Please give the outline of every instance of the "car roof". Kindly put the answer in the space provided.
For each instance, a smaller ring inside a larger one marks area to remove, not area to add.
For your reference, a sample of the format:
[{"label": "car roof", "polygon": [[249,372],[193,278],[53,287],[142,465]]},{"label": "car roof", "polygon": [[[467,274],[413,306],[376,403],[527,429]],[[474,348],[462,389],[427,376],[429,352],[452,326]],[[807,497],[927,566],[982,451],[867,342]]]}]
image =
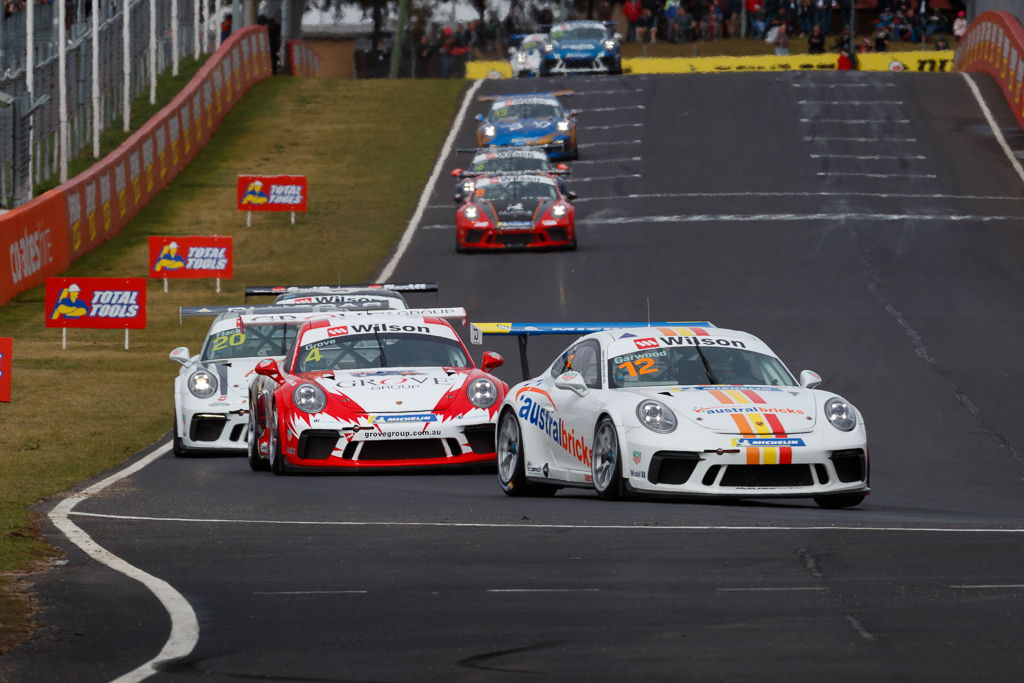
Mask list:
[{"label": "car roof", "polygon": [[510,181],[518,181],[527,180],[557,186],[557,181],[548,175],[539,173],[504,173],[499,175],[489,175],[478,179],[476,183],[476,188],[485,187],[489,185],[495,185]]},{"label": "car roof", "polygon": [[549,160],[544,150],[522,147],[515,148],[501,148],[493,150],[484,150],[477,152],[473,159],[474,163],[478,161],[499,158],[510,158],[514,157],[527,158],[542,160]]},{"label": "car roof", "polygon": [[494,101],[491,108],[496,109],[513,104],[531,103],[540,104],[548,104],[561,107],[561,104],[558,99],[552,96],[542,96],[527,94],[525,95],[518,95],[508,96]]},{"label": "car roof", "polygon": [[751,350],[775,354],[762,340],[754,335],[744,331],[716,327],[708,328],[700,328],[678,327],[645,327],[619,328],[597,332],[586,336],[598,340],[605,346],[617,341],[633,338],[637,339],[682,336],[707,337],[717,339],[734,340],[747,343]]}]

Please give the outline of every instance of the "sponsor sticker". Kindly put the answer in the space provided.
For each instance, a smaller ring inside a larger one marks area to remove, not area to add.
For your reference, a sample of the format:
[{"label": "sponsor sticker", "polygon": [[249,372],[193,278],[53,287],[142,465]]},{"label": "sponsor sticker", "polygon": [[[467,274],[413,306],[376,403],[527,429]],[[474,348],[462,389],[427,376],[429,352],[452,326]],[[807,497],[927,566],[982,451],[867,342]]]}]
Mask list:
[{"label": "sponsor sticker", "polygon": [[802,447],[806,445],[803,440],[799,438],[741,438],[731,440],[734,447]]},{"label": "sponsor sticker", "polygon": [[633,469],[631,468],[629,472],[631,478],[647,479],[647,475],[646,471]]},{"label": "sponsor sticker", "polygon": [[634,464],[639,465],[641,461],[642,457],[642,453],[639,451],[633,451],[632,455],[632,459]]},{"label": "sponsor sticker", "polygon": [[653,338],[643,338],[641,339],[634,339],[634,343],[638,349],[643,349],[656,348],[660,345],[657,340]]},{"label": "sponsor sticker", "polygon": [[433,422],[437,420],[437,416],[431,412],[426,414],[369,415],[367,419],[370,424],[416,423],[425,422]]}]

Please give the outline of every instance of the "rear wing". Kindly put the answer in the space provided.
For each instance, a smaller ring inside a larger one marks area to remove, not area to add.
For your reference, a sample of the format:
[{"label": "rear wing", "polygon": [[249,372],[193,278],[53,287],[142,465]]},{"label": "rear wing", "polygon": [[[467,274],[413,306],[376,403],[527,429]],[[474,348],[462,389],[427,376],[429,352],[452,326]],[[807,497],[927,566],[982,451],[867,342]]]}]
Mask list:
[{"label": "rear wing", "polygon": [[530,171],[516,171],[512,172],[506,171],[460,171],[459,177],[469,178],[495,176],[532,174],[554,176],[569,176],[571,171],[569,168],[561,169],[557,169]]},{"label": "rear wing", "polygon": [[687,322],[602,322],[564,323],[516,323],[508,322],[486,323],[470,323],[470,342],[475,345],[482,344],[484,336],[497,335],[518,337],[522,372],[524,381],[530,377],[527,355],[527,345],[529,336],[552,335],[583,335],[606,330],[636,327],[705,327],[712,328],[716,326],[708,321],[691,321]]},{"label": "rear wing", "polygon": [[245,288],[245,296],[246,300],[251,296],[275,296],[286,293],[303,292],[328,292],[346,293],[342,290],[361,288],[373,289],[377,288],[401,293],[418,292],[438,292],[438,286],[436,282],[419,282],[417,283],[382,283],[339,285],[332,284],[324,285],[270,286],[254,286]]},{"label": "rear wing", "polygon": [[540,97],[562,97],[571,96],[576,93],[572,90],[557,90],[559,91],[537,92],[516,93],[493,95],[489,95],[479,96],[476,98],[478,102],[488,102],[506,99]]},{"label": "rear wing", "polygon": [[361,316],[385,313],[389,315],[404,316],[434,317],[449,320],[460,320],[464,326],[467,322],[468,315],[465,309],[460,307],[446,307],[411,309],[392,309],[379,305],[355,307],[347,307],[329,304],[310,305],[216,306],[179,307],[179,324],[183,323],[184,317],[215,317],[224,313],[230,313],[238,315],[268,315],[315,314],[345,316]]}]

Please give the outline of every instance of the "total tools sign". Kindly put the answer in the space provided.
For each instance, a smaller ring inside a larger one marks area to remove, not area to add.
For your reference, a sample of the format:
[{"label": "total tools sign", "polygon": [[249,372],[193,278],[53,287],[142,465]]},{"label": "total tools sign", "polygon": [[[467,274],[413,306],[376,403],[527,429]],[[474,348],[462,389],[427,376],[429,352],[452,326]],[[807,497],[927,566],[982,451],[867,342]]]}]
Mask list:
[{"label": "total tools sign", "polygon": [[169,184],[206,143],[223,118],[250,86],[271,76],[268,32],[264,26],[253,26],[235,32],[226,40],[175,98],[106,157],[62,185],[0,216],[0,306],[29,288],[42,284],[45,278],[63,273],[73,260],[117,234],[157,194]]},{"label": "total tools sign", "polygon": [[146,278],[51,277],[46,279],[45,314],[45,327],[68,328],[143,329],[146,325]]},{"label": "total tools sign", "polygon": [[307,211],[308,186],[306,177],[293,175],[238,175],[237,188],[237,209],[244,211],[280,211],[303,212]]},{"label": "total tools sign", "polygon": [[209,236],[165,237],[149,236],[149,278],[231,278],[233,273],[232,238],[227,236]]}]

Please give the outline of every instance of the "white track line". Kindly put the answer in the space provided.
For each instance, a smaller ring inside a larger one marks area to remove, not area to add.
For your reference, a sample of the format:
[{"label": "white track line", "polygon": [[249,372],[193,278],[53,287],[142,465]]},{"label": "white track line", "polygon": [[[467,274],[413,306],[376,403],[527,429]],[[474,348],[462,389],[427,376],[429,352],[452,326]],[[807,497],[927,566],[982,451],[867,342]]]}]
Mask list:
[{"label": "white track line", "polygon": [[336,595],[359,594],[368,594],[368,590],[316,590],[312,591],[261,591],[252,593],[255,595]]},{"label": "white track line", "polygon": [[892,173],[845,172],[838,172],[828,171],[826,172],[817,172],[816,176],[823,177],[833,177],[837,176],[850,177],[883,178],[923,178],[934,179],[938,177],[937,174]]},{"label": "white track line", "polygon": [[848,124],[865,124],[886,123],[907,124],[911,123],[909,119],[834,119],[808,118],[800,118],[798,122],[805,123],[825,123]]},{"label": "white track line", "polygon": [[813,83],[809,84],[795,83],[791,83],[792,87],[825,88],[844,88],[867,87],[895,87],[895,83],[890,83],[844,83],[822,84]]},{"label": "white track line", "polygon": [[628,105],[593,108],[586,108],[582,110],[582,113],[601,112],[616,111],[632,109],[646,109],[646,106],[642,104],[638,104],[634,105]]},{"label": "white track line", "polygon": [[823,191],[819,192],[732,192],[631,194],[619,196],[586,197],[576,199],[573,203],[627,199],[676,198],[694,198],[701,199],[737,197],[852,197],[911,199],[942,199],[965,200],[1014,201],[1024,201],[1024,197],[973,195],[959,195],[935,193],[904,193],[834,192]]},{"label": "white track line", "polygon": [[49,514],[50,520],[69,540],[98,562],[141,583],[154,594],[168,612],[171,622],[171,630],[167,641],[156,656],[133,670],[115,679],[115,683],[126,683],[140,681],[158,672],[157,664],[187,656],[198,642],[199,626],[194,610],[181,594],[165,581],[149,574],[123,560],[96,543],[89,535],[70,520],[68,515],[81,513],[74,512],[75,506],[111,485],[137,472],[168,452],[172,444],[166,443],[135,463],[88,487],[79,493],[62,500]]},{"label": "white track line", "polygon": [[415,211],[406,228],[392,257],[377,276],[376,282],[385,282],[389,280],[412,240],[445,162],[450,152],[470,104],[473,100],[475,95],[485,80],[481,79],[476,81],[468,88],[430,176],[425,186]]},{"label": "white track line", "polygon": [[585,149],[596,146],[622,145],[627,144],[633,145],[642,144],[643,140],[620,140],[618,141],[602,141],[581,143],[581,147]]},{"label": "white track line", "polygon": [[967,72],[961,72],[984,115],[999,145],[1012,166],[1022,181],[1024,183],[1024,169],[1011,151],[989,108],[985,102],[975,82]]},{"label": "white track line", "polygon": [[949,588],[954,589],[1020,589],[1024,588],[1024,584],[990,584],[988,585],[950,585]]},{"label": "white track line", "polygon": [[867,155],[845,154],[808,154],[811,159],[845,159],[868,160],[901,159],[918,159],[923,160],[928,158],[924,155]]},{"label": "white track line", "polygon": [[723,592],[773,592],[796,591],[819,591],[826,592],[830,589],[826,587],[753,587],[747,588],[740,587],[736,588],[719,588],[716,590]]},{"label": "white track line", "polygon": [[912,137],[891,137],[887,138],[875,137],[850,137],[806,136],[802,140],[806,142],[821,141],[836,141],[859,142],[917,142],[917,139]]},{"label": "white track line", "polygon": [[636,224],[734,222],[793,222],[816,221],[873,221],[880,222],[903,221],[930,221],[977,222],[1020,221],[1024,224],[1024,216],[955,215],[941,214],[911,214],[863,213],[818,213],[812,214],[780,213],[778,214],[704,214],[670,215],[591,218],[577,221],[577,225],[613,225]]},{"label": "white track line", "polygon": [[623,123],[625,124],[588,126],[578,126],[578,130],[616,130],[627,127],[642,127],[646,124],[640,123]]},{"label": "white track line", "polygon": [[574,184],[579,183],[598,181],[611,180],[629,178],[635,178],[642,177],[642,174],[636,173],[638,174],[625,174],[600,177],[589,177],[575,178],[570,181]]},{"label": "white track line", "polygon": [[548,588],[544,589],[538,588],[533,588],[529,589],[487,589],[486,592],[491,593],[555,593],[578,592],[599,592],[600,589],[594,588]]},{"label": "white track line", "polygon": [[901,105],[905,103],[900,100],[808,100],[798,100],[796,104],[803,105],[853,105],[857,106],[870,105]]},{"label": "white track line", "polygon": [[572,162],[573,167],[584,164],[593,164],[597,163],[604,164],[628,162],[635,162],[642,161],[642,156],[633,156],[635,157],[608,159],[589,159],[579,160]]},{"label": "white track line", "polygon": [[639,531],[864,531],[889,532],[976,533],[1017,534],[1024,533],[1024,527],[1015,528],[899,527],[850,526],[838,525],[817,526],[757,525],[619,525],[596,524],[588,525],[566,524],[533,524],[466,522],[376,521],[280,520],[164,517],[136,516],[94,513],[73,512],[78,516],[126,521],[220,524],[251,524],[340,527],[399,527],[534,529],[616,530]]}]

